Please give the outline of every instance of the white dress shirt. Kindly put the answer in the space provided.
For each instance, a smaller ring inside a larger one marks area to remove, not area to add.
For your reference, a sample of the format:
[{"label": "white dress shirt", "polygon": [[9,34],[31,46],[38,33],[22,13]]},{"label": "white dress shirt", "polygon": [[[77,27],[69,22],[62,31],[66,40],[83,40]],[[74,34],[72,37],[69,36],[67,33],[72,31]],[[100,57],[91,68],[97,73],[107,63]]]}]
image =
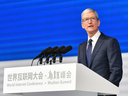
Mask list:
[{"label": "white dress shirt", "polygon": [[[88,41],[87,46],[88,48],[89,40],[90,39],[92,39],[92,50],[91,54],[93,52],[95,45],[98,39],[101,34],[99,30],[98,31],[92,38],[89,38],[88,36]],[[87,49],[87,48],[86,47],[86,49]]]}]

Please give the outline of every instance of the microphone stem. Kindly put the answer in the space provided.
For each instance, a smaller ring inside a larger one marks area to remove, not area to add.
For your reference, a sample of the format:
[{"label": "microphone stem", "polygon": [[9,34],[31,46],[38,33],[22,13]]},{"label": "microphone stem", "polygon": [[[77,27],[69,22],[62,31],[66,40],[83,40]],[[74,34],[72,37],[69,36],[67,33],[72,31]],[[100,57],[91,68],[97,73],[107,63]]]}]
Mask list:
[{"label": "microphone stem", "polygon": [[50,60],[50,65],[52,65],[52,60]]},{"label": "microphone stem", "polygon": [[62,54],[58,55],[61,56],[59,58],[59,62],[62,63]]},{"label": "microphone stem", "polygon": [[31,63],[31,66],[33,66],[34,58]]}]

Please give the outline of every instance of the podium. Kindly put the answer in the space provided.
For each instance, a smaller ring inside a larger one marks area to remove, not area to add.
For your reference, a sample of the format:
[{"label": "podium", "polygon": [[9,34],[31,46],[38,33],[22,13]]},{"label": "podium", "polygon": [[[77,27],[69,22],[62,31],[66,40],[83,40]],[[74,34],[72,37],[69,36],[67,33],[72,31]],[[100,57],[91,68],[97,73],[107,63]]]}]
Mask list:
[{"label": "podium", "polygon": [[4,76],[3,93],[6,94],[12,94],[22,93],[23,95],[24,96],[91,96],[104,95],[108,95],[119,94],[119,88],[110,82],[99,75],[82,64],[78,63],[66,63],[64,64],[59,64],[40,66],[31,66],[25,67],[5,68],[4,71]]}]

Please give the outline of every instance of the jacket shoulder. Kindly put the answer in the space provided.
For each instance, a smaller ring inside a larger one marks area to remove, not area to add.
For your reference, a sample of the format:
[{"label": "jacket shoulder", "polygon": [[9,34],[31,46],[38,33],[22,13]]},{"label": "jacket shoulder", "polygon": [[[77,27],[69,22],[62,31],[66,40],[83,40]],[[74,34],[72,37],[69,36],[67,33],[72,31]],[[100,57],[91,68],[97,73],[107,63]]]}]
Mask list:
[{"label": "jacket shoulder", "polygon": [[87,42],[87,40],[79,44],[79,46],[85,45]]},{"label": "jacket shoulder", "polygon": [[101,32],[101,36],[104,37],[105,40],[110,40],[111,41],[112,40],[117,41],[117,39],[113,37],[106,35],[102,33]]}]

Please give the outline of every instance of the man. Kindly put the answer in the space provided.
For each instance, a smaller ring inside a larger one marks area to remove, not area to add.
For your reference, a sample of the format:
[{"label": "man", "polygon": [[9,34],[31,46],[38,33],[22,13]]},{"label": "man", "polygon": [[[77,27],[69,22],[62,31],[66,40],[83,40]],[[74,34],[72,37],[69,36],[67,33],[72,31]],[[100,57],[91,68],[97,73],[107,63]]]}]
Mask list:
[{"label": "man", "polygon": [[120,47],[118,41],[114,38],[104,35],[103,33],[99,31],[100,21],[97,12],[94,10],[89,8],[85,10],[84,10],[81,15],[82,19],[81,26],[82,24],[82,29],[83,27],[86,31],[88,35],[88,40],[83,43],[82,42],[79,46],[78,53],[78,63],[81,63],[88,67],[92,70],[94,71],[103,77],[111,82],[117,86],[119,86],[119,83],[122,77],[122,60]]}]

